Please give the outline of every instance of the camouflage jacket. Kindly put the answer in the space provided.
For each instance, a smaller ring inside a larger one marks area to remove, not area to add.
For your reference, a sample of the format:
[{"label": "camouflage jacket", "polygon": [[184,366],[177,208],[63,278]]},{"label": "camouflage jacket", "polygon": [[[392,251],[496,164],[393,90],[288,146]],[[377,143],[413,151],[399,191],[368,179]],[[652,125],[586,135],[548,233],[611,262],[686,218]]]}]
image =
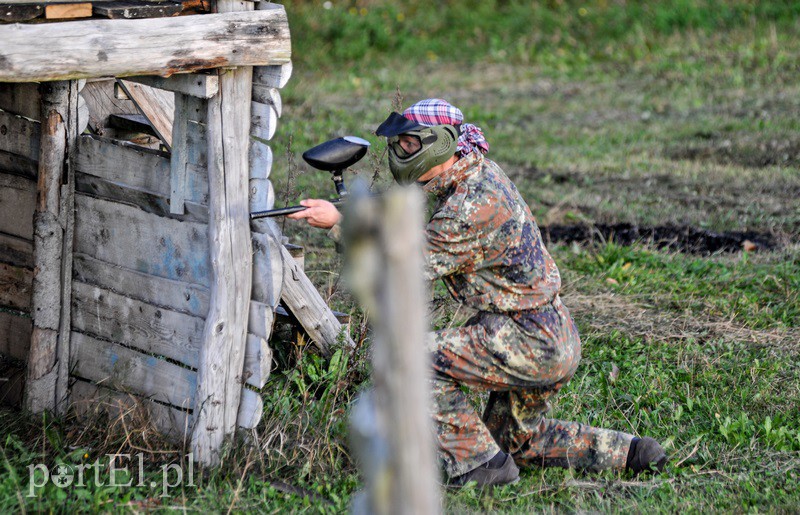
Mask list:
[{"label": "camouflage jacket", "polygon": [[559,271],[543,244],[540,232],[527,205],[514,185],[497,164],[474,152],[462,158],[450,168],[424,185],[424,191],[433,196],[434,210],[426,229],[428,251],[426,257],[426,275],[431,281],[441,277],[454,299],[468,306],[481,311],[498,312],[515,312],[535,309],[551,303],[559,293],[561,282]]}]

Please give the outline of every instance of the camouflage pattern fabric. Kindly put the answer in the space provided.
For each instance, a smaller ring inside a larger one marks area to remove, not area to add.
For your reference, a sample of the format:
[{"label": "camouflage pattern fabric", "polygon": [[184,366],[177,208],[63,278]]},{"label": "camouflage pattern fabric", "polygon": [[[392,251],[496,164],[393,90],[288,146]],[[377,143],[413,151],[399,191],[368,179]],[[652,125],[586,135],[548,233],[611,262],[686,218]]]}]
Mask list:
[{"label": "camouflage pattern fabric", "polygon": [[[580,360],[581,343],[574,321],[559,297],[560,279],[558,269],[542,243],[540,232],[518,191],[498,166],[474,152],[425,185],[424,189],[435,197],[435,211],[428,225],[427,275],[431,279],[442,278],[451,294],[460,302],[479,311],[464,326],[431,333],[428,343],[433,362],[433,404],[440,454],[446,471],[452,478],[480,466],[501,450],[512,454],[518,466],[565,466],[593,471],[624,468],[633,435],[545,418],[550,400],[573,376]],[[483,418],[475,412],[461,387],[491,392]]]}]

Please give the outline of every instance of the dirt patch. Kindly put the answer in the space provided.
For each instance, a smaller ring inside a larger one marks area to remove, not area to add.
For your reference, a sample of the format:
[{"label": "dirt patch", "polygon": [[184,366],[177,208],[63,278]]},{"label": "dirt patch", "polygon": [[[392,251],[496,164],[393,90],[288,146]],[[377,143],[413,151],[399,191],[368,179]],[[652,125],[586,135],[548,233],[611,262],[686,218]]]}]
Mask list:
[{"label": "dirt patch", "polygon": [[706,254],[725,252],[771,250],[781,247],[780,243],[774,235],[752,231],[733,231],[717,233],[688,226],[661,226],[647,227],[624,223],[616,224],[586,224],[541,226],[541,232],[546,243],[558,243],[613,242],[623,245],[642,243],[654,246],[660,249],[689,253]]},{"label": "dirt patch", "polygon": [[766,141],[758,141],[746,139],[736,140],[725,138],[713,133],[696,133],[695,137],[705,141],[698,143],[690,143],[671,148],[666,151],[667,157],[674,160],[708,161],[720,164],[730,164],[753,168],[761,168],[771,166],[800,166],[800,141],[791,139],[774,139]]}]

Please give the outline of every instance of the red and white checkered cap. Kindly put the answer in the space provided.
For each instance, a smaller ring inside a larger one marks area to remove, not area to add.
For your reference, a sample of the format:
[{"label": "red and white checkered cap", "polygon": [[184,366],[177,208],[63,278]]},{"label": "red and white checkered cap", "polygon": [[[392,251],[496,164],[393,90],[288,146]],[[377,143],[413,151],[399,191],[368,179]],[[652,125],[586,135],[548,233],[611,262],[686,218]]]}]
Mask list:
[{"label": "red and white checkered cap", "polygon": [[460,126],[460,134],[458,142],[458,149],[462,156],[466,155],[476,150],[484,154],[488,153],[489,145],[480,128],[472,124],[463,123],[464,116],[460,109],[441,99],[427,99],[418,102],[409,107],[403,112],[403,117],[423,125],[430,126],[447,124],[456,126]]}]

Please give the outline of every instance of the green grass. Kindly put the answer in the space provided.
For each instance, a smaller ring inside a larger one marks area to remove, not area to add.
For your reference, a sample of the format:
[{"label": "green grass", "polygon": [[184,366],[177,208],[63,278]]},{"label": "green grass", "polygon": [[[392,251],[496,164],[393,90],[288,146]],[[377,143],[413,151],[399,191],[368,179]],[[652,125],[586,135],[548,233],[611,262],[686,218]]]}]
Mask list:
[{"label": "green grass", "polygon": [[[372,132],[391,110],[423,97],[440,96],[462,107],[468,120],[482,126],[492,146],[489,156],[508,171],[542,225],[628,222],[643,225],[685,225],[717,231],[752,230],[772,234],[781,245],[775,251],[704,256],[654,250],[643,245],[585,244],[550,248],[562,272],[565,302],[579,324],[584,344],[582,365],[554,408],[553,416],[655,437],[665,443],[672,462],[658,477],[636,478],[608,473],[593,477],[556,469],[524,471],[521,483],[487,493],[471,490],[445,494],[447,512],[794,512],[800,509],[800,309],[800,172],[800,89],[796,80],[800,53],[800,8],[796,2],[692,1],[666,2],[574,1],[388,2],[374,0],[358,2],[293,2],[286,4],[293,36],[294,76],[282,93],[284,109],[274,141],[274,181],[280,206],[307,196],[333,196],[328,175],[309,171],[298,155],[309,147],[334,136],[353,133],[374,142],[371,155],[356,166],[358,174],[385,184],[389,178],[380,159],[384,145]],[[352,313],[354,338],[364,341],[356,354],[328,362],[292,342],[273,340],[277,367],[264,390],[265,415],[253,447],[234,444],[220,469],[196,471],[195,487],[178,487],[168,499],[147,486],[121,489],[93,484],[65,489],[49,486],[28,498],[28,466],[87,463],[113,452],[146,453],[146,479],[160,482],[160,465],[178,461],[186,450],[159,440],[142,424],[121,428],[110,420],[29,420],[15,412],[0,412],[0,511],[129,511],[185,509],[191,511],[343,512],[361,483],[348,449],[346,425],[348,403],[367,385],[369,337],[364,316],[339,278],[342,262],[323,233],[289,221],[284,228],[291,241],[305,245],[307,273],[335,309]],[[434,325],[458,323],[465,315],[436,287]]]}]

